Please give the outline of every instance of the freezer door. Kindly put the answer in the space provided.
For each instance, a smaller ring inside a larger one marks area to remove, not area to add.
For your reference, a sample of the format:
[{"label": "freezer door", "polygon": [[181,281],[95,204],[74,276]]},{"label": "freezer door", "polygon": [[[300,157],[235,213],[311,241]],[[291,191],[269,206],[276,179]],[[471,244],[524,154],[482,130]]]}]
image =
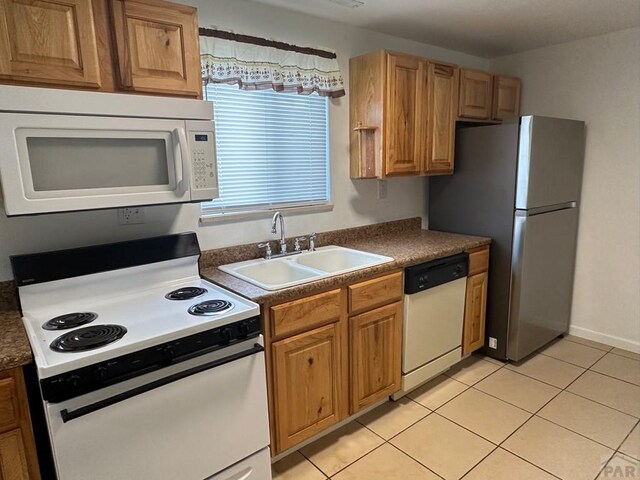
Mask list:
[{"label": "freezer door", "polygon": [[516,209],[528,209],[565,203],[579,200],[581,190],[584,154],[584,122],[578,121],[535,116],[521,117],[516,196]]},{"label": "freezer door", "polygon": [[514,245],[512,257],[510,314],[507,353],[508,358],[516,361],[521,359],[568,330],[572,298],[578,217],[578,208],[574,207],[530,215],[527,211],[517,211],[514,224]]}]

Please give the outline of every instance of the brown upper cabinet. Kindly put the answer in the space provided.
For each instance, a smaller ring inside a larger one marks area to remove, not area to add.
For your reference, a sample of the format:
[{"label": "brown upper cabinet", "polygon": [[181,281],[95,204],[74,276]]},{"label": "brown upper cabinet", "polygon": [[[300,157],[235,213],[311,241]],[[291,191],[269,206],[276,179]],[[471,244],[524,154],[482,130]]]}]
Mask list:
[{"label": "brown upper cabinet", "polygon": [[454,169],[455,122],[457,109],[459,68],[449,65],[430,62],[428,76],[429,106],[427,124],[427,147],[426,162],[422,172],[427,175],[433,175],[452,174]]},{"label": "brown upper cabinet", "polygon": [[490,119],[492,114],[493,100],[493,77],[490,73],[479,70],[462,68],[460,72],[458,115],[459,117],[473,119]]},{"label": "brown upper cabinet", "polygon": [[495,75],[479,70],[462,68],[460,74],[458,118],[463,121],[478,121],[498,123],[507,119],[518,117],[520,112],[520,90],[521,82],[518,78]]},{"label": "brown upper cabinet", "polygon": [[452,173],[454,136],[457,105],[458,68],[454,65],[433,62],[425,58],[386,51],[379,51],[350,59],[350,102],[351,158],[350,173],[352,178],[381,178],[398,176]]},{"label": "brown upper cabinet", "polygon": [[134,91],[182,94],[188,96],[199,96],[201,88],[201,74],[199,48],[197,10],[192,7],[170,3],[158,0],[111,0],[116,61],[120,87]]},{"label": "brown upper cabinet", "polygon": [[93,10],[89,0],[0,0],[0,78],[15,81],[97,88],[101,85]]},{"label": "brown upper cabinet", "polygon": [[504,120],[520,116],[520,101],[521,83],[520,79],[513,77],[499,76],[495,75],[493,82],[493,99],[492,118],[496,120]]},{"label": "brown upper cabinet", "polygon": [[125,91],[194,97],[201,97],[201,71],[200,67],[197,10],[191,7],[159,0],[0,0],[0,79],[2,83],[88,89],[108,92]]}]

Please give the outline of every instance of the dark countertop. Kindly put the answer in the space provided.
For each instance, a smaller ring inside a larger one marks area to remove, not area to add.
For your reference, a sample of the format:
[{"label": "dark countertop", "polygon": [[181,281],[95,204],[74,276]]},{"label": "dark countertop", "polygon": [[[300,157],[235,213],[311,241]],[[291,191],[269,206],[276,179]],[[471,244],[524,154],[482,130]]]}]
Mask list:
[{"label": "dark countertop", "polygon": [[15,284],[12,280],[5,282],[0,282],[0,370],[4,370],[21,366],[31,362],[33,358],[28,339],[22,323],[21,313],[19,309]]},{"label": "dark countertop", "polygon": [[[202,276],[219,285],[235,292],[258,303],[267,304],[279,303],[306,296],[332,288],[336,288],[404,267],[451,255],[491,243],[490,238],[423,230],[414,222],[406,225],[406,229],[398,228],[384,231],[377,235],[370,232],[366,236],[346,235],[344,242],[334,236],[332,244],[339,245],[395,258],[393,262],[335,276],[284,289],[272,291],[265,290],[219,270],[216,265],[201,266]],[[318,246],[329,245],[320,242]],[[235,257],[233,261],[244,260]]]},{"label": "dark countertop", "polygon": [[[259,303],[279,303],[333,288],[337,288],[411,265],[454,254],[491,243],[490,238],[454,234],[420,229],[420,218],[415,218],[369,226],[319,233],[317,246],[339,245],[395,258],[393,262],[323,279],[281,290],[267,291],[220,271],[216,266],[259,257],[259,253],[254,244],[204,251],[201,260],[201,272],[202,276],[243,296]],[[14,281],[0,282],[0,371],[29,364],[33,359],[28,339],[22,323],[16,288]]]}]

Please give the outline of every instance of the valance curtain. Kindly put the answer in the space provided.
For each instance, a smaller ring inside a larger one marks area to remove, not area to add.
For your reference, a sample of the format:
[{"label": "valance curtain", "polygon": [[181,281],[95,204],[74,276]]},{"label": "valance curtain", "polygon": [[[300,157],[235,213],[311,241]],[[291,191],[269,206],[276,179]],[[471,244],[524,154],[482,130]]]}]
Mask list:
[{"label": "valance curtain", "polygon": [[320,95],[335,98],[345,95],[344,86],[335,53],[321,50],[296,46],[255,37],[208,29],[200,28],[200,45],[203,82],[211,82],[237,84],[244,90],[272,89],[276,91],[295,92],[301,94],[316,92]]}]

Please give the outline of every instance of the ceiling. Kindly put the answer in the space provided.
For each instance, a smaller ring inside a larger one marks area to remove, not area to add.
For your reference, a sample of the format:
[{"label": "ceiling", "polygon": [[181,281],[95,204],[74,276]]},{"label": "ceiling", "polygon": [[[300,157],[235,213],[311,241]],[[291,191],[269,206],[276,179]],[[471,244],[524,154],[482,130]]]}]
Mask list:
[{"label": "ceiling", "polygon": [[640,0],[362,0],[364,4],[355,8],[343,6],[328,0],[251,0],[261,3],[275,6],[422,42],[485,57],[494,57],[570,41],[633,27],[640,26]]}]

